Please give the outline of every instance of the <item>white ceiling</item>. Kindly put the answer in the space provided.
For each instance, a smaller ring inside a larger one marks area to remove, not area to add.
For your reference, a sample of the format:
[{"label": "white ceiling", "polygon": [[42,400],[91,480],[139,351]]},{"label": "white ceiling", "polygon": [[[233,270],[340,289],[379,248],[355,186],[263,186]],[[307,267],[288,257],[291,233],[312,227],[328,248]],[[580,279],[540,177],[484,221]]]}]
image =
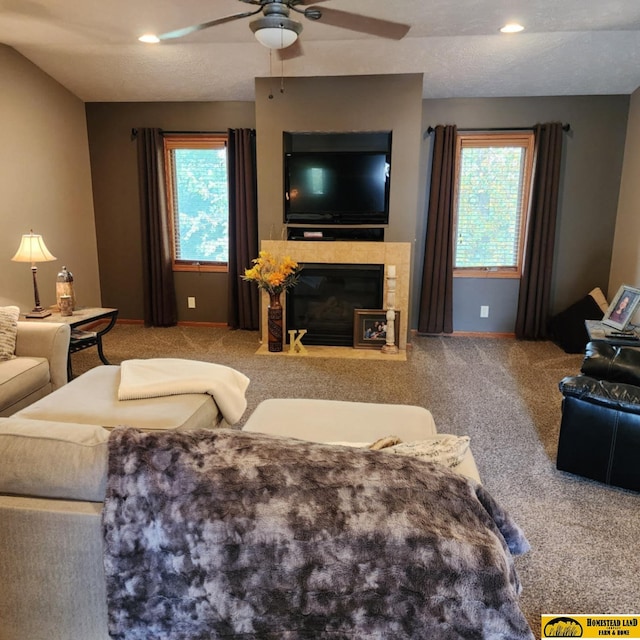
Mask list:
[{"label": "white ceiling", "polygon": [[[178,40],[155,45],[140,44],[136,38],[144,32],[161,33],[249,10],[253,6],[234,0],[0,0],[0,42],[16,49],[84,101],[175,101],[254,100],[254,77],[281,77],[424,73],[424,98],[613,94],[631,94],[640,84],[640,0],[327,0],[322,6],[410,24],[412,28],[402,41],[387,40],[313,22],[292,12],[291,16],[304,24],[300,39],[305,55],[282,63],[254,39],[247,18],[222,24]],[[518,21],[527,28],[522,34],[504,35],[497,30],[508,21]]]}]

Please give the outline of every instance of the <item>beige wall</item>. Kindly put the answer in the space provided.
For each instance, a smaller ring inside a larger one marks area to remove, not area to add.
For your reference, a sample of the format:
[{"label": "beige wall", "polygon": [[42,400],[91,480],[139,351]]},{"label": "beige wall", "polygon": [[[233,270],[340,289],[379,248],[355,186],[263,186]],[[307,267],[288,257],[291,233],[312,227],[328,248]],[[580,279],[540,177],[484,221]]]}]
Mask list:
[{"label": "beige wall", "polygon": [[34,306],[32,279],[29,264],[11,262],[22,235],[30,230],[42,234],[49,249],[58,260],[38,265],[38,283],[42,306],[55,304],[55,276],[64,264],[74,275],[77,302],[83,306],[97,306],[101,303],[86,121],[84,103],[13,49],[0,44],[0,76],[1,82],[0,114],[0,193],[2,198],[0,208],[1,231],[0,236],[0,304],[16,304],[25,312]]},{"label": "beige wall", "polygon": [[[640,288],[640,181],[638,177],[640,173],[640,88],[631,97],[619,200],[608,289],[608,300],[613,297],[622,283]],[[639,314],[635,314],[635,322],[640,321]]]}]

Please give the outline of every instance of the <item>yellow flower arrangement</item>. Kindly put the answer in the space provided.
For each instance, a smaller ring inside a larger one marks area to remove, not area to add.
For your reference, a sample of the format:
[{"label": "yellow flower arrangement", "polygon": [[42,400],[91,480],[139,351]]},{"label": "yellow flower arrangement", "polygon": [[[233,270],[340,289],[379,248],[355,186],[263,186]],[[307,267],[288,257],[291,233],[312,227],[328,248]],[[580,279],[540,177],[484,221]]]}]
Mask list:
[{"label": "yellow flower arrangement", "polygon": [[281,259],[277,259],[268,252],[261,251],[258,258],[252,260],[253,266],[245,271],[243,280],[256,282],[258,288],[266,291],[271,294],[279,294],[294,286],[297,282],[301,268],[297,262],[286,256]]}]

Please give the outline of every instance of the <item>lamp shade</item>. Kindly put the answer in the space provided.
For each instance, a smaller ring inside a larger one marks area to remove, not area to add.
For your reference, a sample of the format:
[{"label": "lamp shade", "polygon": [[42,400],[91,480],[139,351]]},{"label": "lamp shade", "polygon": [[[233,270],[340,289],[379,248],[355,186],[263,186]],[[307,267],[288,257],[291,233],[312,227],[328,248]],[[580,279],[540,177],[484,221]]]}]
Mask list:
[{"label": "lamp shade", "polygon": [[33,263],[40,262],[52,261],[56,259],[47,248],[41,235],[32,232],[22,236],[20,245],[15,255],[13,256],[12,261]]},{"label": "lamp shade", "polygon": [[249,24],[257,40],[264,46],[271,49],[283,49],[289,47],[296,41],[299,34],[302,30],[302,25],[294,20],[279,16],[268,16],[254,21]]}]

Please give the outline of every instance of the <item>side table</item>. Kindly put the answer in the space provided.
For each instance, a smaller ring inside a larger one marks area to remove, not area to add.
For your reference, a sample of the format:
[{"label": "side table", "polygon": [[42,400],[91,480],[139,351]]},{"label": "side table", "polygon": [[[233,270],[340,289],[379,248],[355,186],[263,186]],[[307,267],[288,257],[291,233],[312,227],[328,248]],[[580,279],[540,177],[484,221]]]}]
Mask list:
[{"label": "side table", "polygon": [[[44,318],[25,318],[31,322],[46,322],[65,323],[70,326],[71,332],[67,370],[69,381],[73,378],[71,358],[71,354],[94,346],[97,348],[99,358],[103,364],[109,365],[110,363],[103,353],[102,337],[113,328],[116,322],[119,310],[114,308],[80,308],[73,311],[73,316],[62,316],[59,311],[52,311],[51,315]],[[81,327],[102,321],[103,320],[107,322],[96,331],[82,330]]]},{"label": "side table", "polygon": [[588,334],[589,340],[601,340],[605,341],[613,346],[619,346],[640,347],[640,336],[636,330],[628,333],[628,335],[620,335],[615,329],[604,324],[600,321],[594,320],[585,320],[585,326]]}]

